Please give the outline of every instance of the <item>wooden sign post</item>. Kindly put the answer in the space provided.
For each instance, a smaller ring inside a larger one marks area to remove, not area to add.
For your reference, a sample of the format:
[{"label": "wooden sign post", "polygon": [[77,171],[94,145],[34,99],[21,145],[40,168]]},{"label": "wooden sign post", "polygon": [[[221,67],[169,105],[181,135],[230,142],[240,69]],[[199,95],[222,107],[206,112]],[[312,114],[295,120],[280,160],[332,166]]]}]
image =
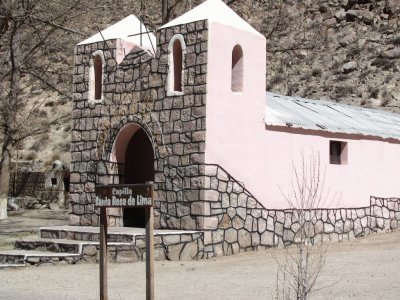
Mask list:
[{"label": "wooden sign post", "polygon": [[154,300],[154,228],[153,199],[154,187],[152,182],[147,182],[144,184],[132,184],[110,185],[96,185],[96,194],[95,207],[100,208],[100,300],[108,300],[107,265],[108,256],[107,241],[107,215],[106,211],[107,207],[145,207],[146,229],[146,300]]},{"label": "wooden sign post", "polygon": [[[154,222],[153,205],[145,208],[146,216],[146,300],[154,300]],[[153,199],[154,187],[152,183],[151,188],[151,199]]]},{"label": "wooden sign post", "polygon": [[107,220],[106,207],[101,207],[100,210],[100,266],[100,300],[108,300],[108,293],[107,272],[108,253],[107,242]]}]

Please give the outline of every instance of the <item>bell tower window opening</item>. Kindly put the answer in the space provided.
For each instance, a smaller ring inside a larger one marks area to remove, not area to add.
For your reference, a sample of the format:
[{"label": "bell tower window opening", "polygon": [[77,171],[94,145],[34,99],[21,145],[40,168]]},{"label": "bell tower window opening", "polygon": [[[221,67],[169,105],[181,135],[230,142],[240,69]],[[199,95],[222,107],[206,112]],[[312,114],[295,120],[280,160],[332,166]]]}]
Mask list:
[{"label": "bell tower window opening", "polygon": [[173,46],[174,74],[174,91],[182,91],[182,49],[180,41],[178,39],[174,41]]},{"label": "bell tower window opening", "polygon": [[94,96],[94,100],[101,100],[102,90],[103,68],[102,64],[102,60],[100,56],[98,55],[96,55],[94,59],[94,77],[95,85],[94,89],[95,91]]},{"label": "bell tower window opening", "polygon": [[92,55],[90,60],[89,79],[89,96],[88,94],[89,101],[94,101],[98,102],[102,100],[103,96],[103,91],[104,69],[104,58],[102,50],[96,50]]},{"label": "bell tower window opening", "polygon": [[181,34],[175,34],[171,39],[169,43],[168,50],[168,69],[167,92],[167,96],[183,95],[184,77],[184,62],[186,51],[186,47],[185,43],[184,38]]},{"label": "bell tower window opening", "polygon": [[242,49],[240,45],[237,45],[233,48],[232,53],[232,60],[231,81],[231,88],[232,92],[242,92],[243,90],[243,53]]}]

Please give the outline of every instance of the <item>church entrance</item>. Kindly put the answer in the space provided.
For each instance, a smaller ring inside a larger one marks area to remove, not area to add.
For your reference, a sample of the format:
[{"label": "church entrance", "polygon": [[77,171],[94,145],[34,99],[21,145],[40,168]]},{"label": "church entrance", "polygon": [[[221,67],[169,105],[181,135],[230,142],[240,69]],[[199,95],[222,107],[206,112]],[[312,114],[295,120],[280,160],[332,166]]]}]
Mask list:
[{"label": "church entrance", "polygon": [[[120,183],[129,184],[141,184],[150,181],[154,181],[154,154],[152,144],[145,131],[136,125],[129,125],[121,130],[120,135],[116,142],[117,150],[117,159],[119,155],[120,173],[119,171]],[[145,227],[145,208],[123,208],[123,227]],[[121,153],[123,148],[126,149],[125,153]]]}]

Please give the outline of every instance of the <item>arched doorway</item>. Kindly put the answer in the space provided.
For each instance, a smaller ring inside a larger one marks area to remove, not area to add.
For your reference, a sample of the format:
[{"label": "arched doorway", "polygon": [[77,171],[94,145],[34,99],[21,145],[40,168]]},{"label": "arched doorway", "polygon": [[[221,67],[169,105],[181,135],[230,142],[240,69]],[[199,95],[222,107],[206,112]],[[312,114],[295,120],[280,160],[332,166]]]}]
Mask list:
[{"label": "arched doorway", "polygon": [[[147,181],[154,181],[154,158],[153,147],[147,135],[143,129],[139,129],[132,137],[128,144],[125,156],[125,170],[124,179],[125,183],[130,184],[144,183]],[[145,208],[125,208],[123,212],[123,223],[125,227],[145,227]]]},{"label": "arched doorway", "polygon": [[[144,183],[147,181],[154,181],[154,153],[151,141],[146,133],[142,128],[135,124],[128,124],[120,131],[115,141],[114,150],[114,157],[119,166],[119,182],[125,184],[133,184]],[[123,227],[145,227],[145,208],[123,208]]]}]

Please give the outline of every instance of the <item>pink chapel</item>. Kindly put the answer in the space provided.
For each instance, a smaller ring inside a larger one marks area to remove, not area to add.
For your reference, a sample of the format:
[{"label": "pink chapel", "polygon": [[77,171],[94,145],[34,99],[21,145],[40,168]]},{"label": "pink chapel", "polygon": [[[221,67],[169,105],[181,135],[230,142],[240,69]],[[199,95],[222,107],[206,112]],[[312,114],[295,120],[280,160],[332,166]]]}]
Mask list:
[{"label": "pink chapel", "polygon": [[[150,34],[137,17],[131,15],[101,32],[78,44],[75,49],[73,122],[71,147],[70,226],[99,226],[99,215],[95,205],[95,185],[101,184],[141,183],[152,180],[155,185],[155,227],[162,229],[202,231],[202,236],[197,251],[206,257],[228,254],[293,242],[296,234],[296,211],[300,208],[287,201],[295,194],[296,174],[304,171],[303,164],[316,166],[320,172],[320,183],[331,200],[319,202],[315,209],[318,213],[316,233],[332,240],[344,240],[373,232],[398,228],[400,220],[398,173],[400,169],[400,115],[392,113],[331,102],[284,96],[266,92],[266,39],[220,0],[208,0]],[[143,227],[143,208],[110,208],[107,213],[110,227]]]}]

